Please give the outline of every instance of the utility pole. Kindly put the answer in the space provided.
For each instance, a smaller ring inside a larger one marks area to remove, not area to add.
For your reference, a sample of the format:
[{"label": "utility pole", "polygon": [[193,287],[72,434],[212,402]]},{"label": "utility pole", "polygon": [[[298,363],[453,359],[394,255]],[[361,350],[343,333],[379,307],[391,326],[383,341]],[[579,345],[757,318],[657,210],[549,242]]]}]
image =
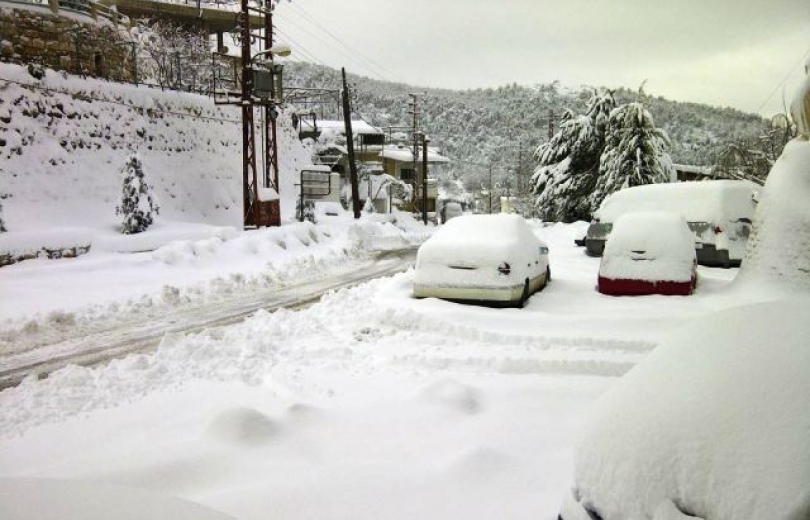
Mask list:
[{"label": "utility pole", "polygon": [[[238,105],[241,109],[242,123],[243,195],[243,222],[245,227],[280,226],[280,200],[259,200],[263,186],[272,187],[278,193],[278,168],[275,118],[277,114],[277,107],[281,102],[281,66],[274,63],[270,50],[273,44],[272,2],[268,7],[252,6],[249,0],[242,0],[236,21],[241,49],[241,80],[225,81],[226,85],[230,83],[230,87],[215,86],[214,92],[216,104]],[[264,171],[260,174],[257,164],[254,110],[255,106],[264,107]],[[250,23],[251,13],[258,13],[265,18],[263,31],[253,32]],[[270,60],[270,67],[254,70],[254,58],[264,54]],[[252,56],[251,42],[258,39],[264,42],[264,50]],[[214,82],[223,80],[217,76],[215,68]],[[278,89],[274,86],[278,79]]]},{"label": "utility pole", "polygon": [[523,180],[523,174],[522,151],[522,136],[519,136],[518,141],[518,160],[517,173],[517,192],[518,196],[522,196],[525,189],[525,186]]},{"label": "utility pole", "polygon": [[412,155],[413,161],[414,183],[414,188],[416,188],[418,180],[416,176],[418,169],[419,150],[418,135],[418,117],[419,113],[418,106],[418,95],[414,93],[409,93],[410,99],[408,103],[409,107],[409,113],[412,117],[412,127],[411,129],[413,145]]},{"label": "utility pole", "polygon": [[343,94],[342,95],[346,138],[350,172],[350,179],[352,195],[352,205],[355,219],[360,219],[361,211],[358,189],[358,179],[354,151],[353,136],[351,122],[351,114],[350,99],[345,68],[342,68]]},{"label": "utility pole", "polygon": [[548,132],[547,134],[549,142],[551,140],[554,134],[554,114],[552,109],[550,108],[548,112]]},{"label": "utility pole", "polygon": [[258,186],[258,180],[255,150],[255,138],[254,115],[252,102],[253,78],[251,47],[252,36],[250,25],[250,11],[249,0],[241,0],[241,62],[242,71],[241,94],[243,163],[244,225],[252,224],[258,227],[259,221]]},{"label": "utility pole", "polygon": [[[264,133],[265,139],[270,141],[264,143],[264,174],[265,186],[272,187],[280,194],[279,183],[277,129],[276,117],[271,114],[276,110],[275,107],[264,105]],[[265,33],[264,46],[263,50],[271,56],[270,50],[274,45],[273,4],[264,17],[265,25],[264,29]],[[273,99],[277,98],[277,94],[275,87],[275,81],[273,81],[271,87],[271,95]]]},{"label": "utility pole", "polygon": [[423,174],[422,179],[422,204],[423,222],[425,226],[427,226],[428,220],[427,201],[428,199],[427,195],[428,181],[428,143],[431,142],[423,132],[422,137],[423,148],[422,146],[422,170]]},{"label": "utility pole", "polygon": [[493,188],[492,175],[492,164],[490,161],[489,168],[489,214],[492,214],[492,192]]}]

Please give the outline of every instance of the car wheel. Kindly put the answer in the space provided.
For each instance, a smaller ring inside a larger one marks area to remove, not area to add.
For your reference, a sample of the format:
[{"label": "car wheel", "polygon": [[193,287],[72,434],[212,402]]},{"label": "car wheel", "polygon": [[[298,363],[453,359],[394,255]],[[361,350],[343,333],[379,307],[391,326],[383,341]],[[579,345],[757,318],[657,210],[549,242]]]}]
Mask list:
[{"label": "car wheel", "polygon": [[530,295],[530,283],[528,277],[524,283],[524,287],[523,292],[520,299],[517,304],[518,308],[523,308],[528,300]]}]

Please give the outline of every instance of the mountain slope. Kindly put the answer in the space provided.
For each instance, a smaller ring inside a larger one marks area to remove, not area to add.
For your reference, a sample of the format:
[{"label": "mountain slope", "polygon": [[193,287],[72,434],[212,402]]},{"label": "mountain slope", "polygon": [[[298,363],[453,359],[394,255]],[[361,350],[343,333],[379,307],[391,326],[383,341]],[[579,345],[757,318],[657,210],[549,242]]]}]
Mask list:
[{"label": "mountain slope", "polygon": [[[517,163],[518,140],[523,153],[524,172],[531,172],[534,162],[530,157],[536,147],[547,138],[550,110],[556,123],[566,108],[578,113],[582,111],[593,89],[586,87],[572,89],[563,87],[557,83],[528,87],[514,84],[493,89],[479,89],[459,91],[415,87],[399,83],[391,83],[353,75],[350,80],[356,87],[355,111],[370,123],[381,126],[410,125],[411,117],[408,113],[408,93],[421,93],[419,100],[422,126],[455,162],[449,169],[450,173],[483,174],[485,170],[459,161],[485,164],[491,161],[515,167]],[[671,154],[674,162],[700,165],[711,164],[727,142],[737,137],[758,135],[766,124],[762,118],[733,109],[670,101],[660,97],[648,97],[646,103],[658,126],[663,127],[673,140]],[[292,86],[336,89],[340,87],[340,72],[331,68],[305,63],[292,62],[285,66],[285,82]],[[338,118],[337,103],[313,107],[319,116]],[[619,104],[636,99],[635,92],[622,88],[614,93]]]}]

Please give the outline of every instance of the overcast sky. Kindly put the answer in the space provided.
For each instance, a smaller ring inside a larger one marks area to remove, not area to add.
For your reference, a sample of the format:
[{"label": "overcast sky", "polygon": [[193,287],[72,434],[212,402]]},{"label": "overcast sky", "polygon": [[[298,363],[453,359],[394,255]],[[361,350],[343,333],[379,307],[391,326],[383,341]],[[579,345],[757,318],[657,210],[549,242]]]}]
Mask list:
[{"label": "overcast sky", "polygon": [[454,88],[492,87],[515,82],[524,86],[560,80],[563,84],[637,88],[646,78],[648,93],[673,99],[732,107],[769,116],[782,110],[782,82],[789,102],[797,84],[804,76],[804,64],[810,50],[810,0],[335,0],[282,0],[276,11],[275,21],[283,40],[291,44],[298,59],[318,62],[335,67],[345,66],[349,72],[422,86]]}]

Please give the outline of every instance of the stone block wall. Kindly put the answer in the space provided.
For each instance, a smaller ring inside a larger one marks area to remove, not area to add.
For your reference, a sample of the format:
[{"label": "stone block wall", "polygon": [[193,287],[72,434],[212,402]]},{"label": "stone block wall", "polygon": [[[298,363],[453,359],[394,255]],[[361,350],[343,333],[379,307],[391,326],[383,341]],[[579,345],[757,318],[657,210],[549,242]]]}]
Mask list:
[{"label": "stone block wall", "polygon": [[0,61],[16,63],[38,63],[53,69],[123,81],[133,81],[133,69],[130,40],[127,29],[95,14],[95,10],[84,13],[59,8],[55,1],[52,6],[46,5],[25,4],[0,0]]}]

